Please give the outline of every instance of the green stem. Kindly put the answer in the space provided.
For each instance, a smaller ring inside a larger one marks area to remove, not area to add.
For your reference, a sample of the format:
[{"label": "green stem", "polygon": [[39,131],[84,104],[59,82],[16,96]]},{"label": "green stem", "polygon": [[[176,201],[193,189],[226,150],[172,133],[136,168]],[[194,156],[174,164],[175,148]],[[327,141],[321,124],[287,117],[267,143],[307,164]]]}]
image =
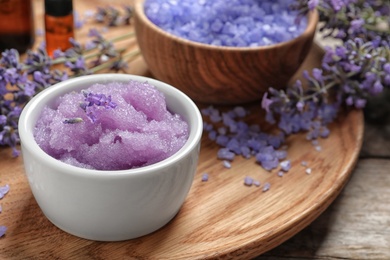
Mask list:
[{"label": "green stem", "polygon": [[135,35],[135,32],[131,32],[114,38],[110,41],[112,42],[116,42],[129,38],[127,37],[131,37]]},{"label": "green stem", "polygon": [[[64,63],[67,61],[71,61],[72,62],[76,61],[79,56],[75,56],[77,57],[65,58],[67,57],[62,57],[55,59],[53,59],[51,65],[56,65]],[[130,33],[125,34],[114,38],[109,41],[113,43],[116,42],[118,42],[132,37],[136,34],[134,32],[130,32]],[[93,53],[95,54],[90,54],[83,57],[86,59],[92,58],[97,56],[101,54],[98,53]],[[84,55],[93,51],[97,49],[97,47],[95,47],[85,51],[83,55]],[[23,66],[22,70],[26,70],[31,68],[34,66]],[[39,64],[37,67],[39,68]]]},{"label": "green stem", "polygon": [[90,69],[90,72],[93,73],[94,73],[101,70],[109,68],[114,62],[119,60],[120,59],[128,59],[133,58],[139,55],[140,54],[140,50],[137,49],[129,53],[127,53],[127,54],[117,58],[114,60],[110,62],[103,63],[97,66]]},{"label": "green stem", "polygon": [[319,92],[321,91],[326,91],[326,92],[330,89],[338,84],[337,82],[333,81],[332,81],[318,92],[316,92],[310,95],[303,97],[303,99],[301,100],[306,101],[312,99],[321,93]]}]

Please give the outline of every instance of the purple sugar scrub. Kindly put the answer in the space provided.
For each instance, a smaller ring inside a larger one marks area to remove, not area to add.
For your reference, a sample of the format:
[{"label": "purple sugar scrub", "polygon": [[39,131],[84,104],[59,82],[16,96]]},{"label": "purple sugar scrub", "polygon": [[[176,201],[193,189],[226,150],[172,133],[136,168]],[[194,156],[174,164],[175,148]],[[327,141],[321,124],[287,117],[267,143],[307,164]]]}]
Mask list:
[{"label": "purple sugar scrub", "polygon": [[51,107],[47,106],[43,109],[34,129],[34,137],[40,147],[51,156],[66,163],[80,167],[101,170],[121,170],[141,167],[161,161],[176,153],[187,141],[189,133],[188,124],[177,114],[170,113],[167,109],[164,95],[147,82],[130,81],[126,83],[113,82],[106,84],[95,84],[85,89],[81,92],[72,92],[58,98]]},{"label": "purple sugar scrub", "polygon": [[288,9],[292,1],[286,0],[232,0],[228,2],[224,0],[202,0],[198,1],[188,0],[146,0],[144,4],[145,15],[156,25],[165,31],[172,34],[185,39],[206,44],[220,46],[243,47],[250,47],[265,46],[283,42],[293,39],[303,33],[307,25],[307,19],[302,17],[300,23],[296,23],[297,12]]}]

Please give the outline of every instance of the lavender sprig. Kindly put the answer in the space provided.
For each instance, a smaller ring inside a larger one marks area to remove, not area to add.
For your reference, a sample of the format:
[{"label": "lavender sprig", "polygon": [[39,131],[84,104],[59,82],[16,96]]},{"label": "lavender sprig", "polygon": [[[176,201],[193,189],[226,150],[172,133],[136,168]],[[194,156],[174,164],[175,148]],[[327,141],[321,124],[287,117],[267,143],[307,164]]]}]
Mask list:
[{"label": "lavender sprig", "polygon": [[110,6],[105,8],[98,8],[98,10],[94,17],[96,22],[104,23],[110,26],[127,25],[131,24],[131,19],[133,16],[133,10],[130,6],[124,5],[123,8],[123,12],[122,14],[119,10],[115,8]]},{"label": "lavender sprig", "polygon": [[[111,95],[107,96],[103,94],[99,93],[95,94],[91,92],[87,92],[83,91],[82,93],[84,97],[84,102],[81,103],[80,106],[92,123],[96,122],[98,118],[99,111],[96,107],[102,107],[107,110],[112,109],[117,107],[116,103],[112,101],[111,96]],[[83,119],[79,117],[75,117],[75,118],[66,119],[62,122],[65,124],[75,124],[83,122]]]},{"label": "lavender sprig", "polygon": [[[115,43],[123,40],[134,39],[134,33],[132,32],[118,37],[111,40],[105,39],[96,29],[92,29],[89,34],[92,40],[83,45],[74,39],[69,39],[73,47],[63,52],[59,50],[55,51],[54,56],[50,57],[47,53],[43,44],[35,50],[28,50],[25,60],[21,61],[19,53],[13,49],[4,51],[1,56],[0,63],[0,146],[12,147],[12,155],[16,157],[20,154],[17,145],[19,144],[18,121],[22,110],[25,104],[36,94],[49,86],[67,79],[73,77],[95,73],[103,70],[126,71],[129,62],[140,54],[139,50],[136,50],[128,52],[126,48],[116,48]],[[60,70],[54,67],[62,63],[66,69]],[[131,18],[130,9],[126,9],[128,19]]]},{"label": "lavender sprig", "polygon": [[[380,94],[386,88],[390,88],[390,36],[389,23],[390,1],[372,1],[348,0],[344,1],[334,0],[317,0],[303,1],[299,0],[295,4],[295,8],[300,8],[302,14],[316,7],[320,13],[320,20],[325,23],[321,29],[330,29],[330,33],[324,37],[333,36],[342,40],[343,44],[337,45],[333,48],[327,47],[320,68],[315,68],[310,72],[304,71],[305,88],[300,80],[286,90],[278,91],[272,88],[263,96],[262,107],[267,111],[266,120],[271,123],[277,123],[279,127],[284,133],[289,134],[301,131],[308,131],[307,139],[314,139],[321,136],[326,137],[329,133],[327,125],[335,119],[341,106],[353,107],[360,109],[365,107],[368,98]],[[363,23],[357,23],[355,19],[363,19]],[[383,30],[383,23],[387,23],[387,29]]]},{"label": "lavender sprig", "polygon": [[386,0],[297,0],[292,5],[293,9],[299,10],[300,14],[304,15],[310,10],[317,9],[319,12],[321,24],[320,25],[320,31],[322,31],[326,37],[334,37],[342,40],[343,41],[357,37],[361,38],[365,41],[370,41],[378,37],[389,40],[390,8],[390,1]]}]

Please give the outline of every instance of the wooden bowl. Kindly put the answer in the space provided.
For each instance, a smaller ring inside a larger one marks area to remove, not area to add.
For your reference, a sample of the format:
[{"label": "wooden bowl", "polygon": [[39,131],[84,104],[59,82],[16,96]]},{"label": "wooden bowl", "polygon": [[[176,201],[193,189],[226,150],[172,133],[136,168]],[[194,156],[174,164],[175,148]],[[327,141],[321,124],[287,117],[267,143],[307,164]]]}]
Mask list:
[{"label": "wooden bowl", "polygon": [[303,34],[293,40],[269,46],[253,47],[232,47],[214,46],[195,42],[178,37],[168,33],[151,22],[144,13],[143,0],[135,0],[135,18],[134,23],[138,44],[148,68],[154,77],[174,86],[184,92],[196,102],[215,104],[236,104],[252,102],[261,99],[264,92],[271,86],[278,89],[287,87],[288,82],[298,69],[310,50],[318,21],[318,14],[315,10],[308,14],[308,25]]}]

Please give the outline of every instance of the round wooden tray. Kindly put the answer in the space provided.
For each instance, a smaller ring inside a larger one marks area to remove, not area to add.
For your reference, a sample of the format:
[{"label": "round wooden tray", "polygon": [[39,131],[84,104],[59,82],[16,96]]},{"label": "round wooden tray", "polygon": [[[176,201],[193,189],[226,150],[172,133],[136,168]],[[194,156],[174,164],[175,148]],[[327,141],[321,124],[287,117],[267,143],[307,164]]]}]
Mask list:
[{"label": "round wooden tray", "polygon": [[[12,158],[10,149],[0,149],[0,185],[9,184],[12,190],[0,201],[4,211],[0,214],[0,224],[9,227],[5,237],[0,238],[0,255],[6,259],[47,259],[121,259],[125,258],[148,259],[207,259],[211,258],[226,259],[230,258],[247,259],[257,256],[277,246],[310,224],[317,216],[323,212],[339,193],[347,181],[356,162],[362,144],[363,128],[363,116],[361,112],[354,111],[341,115],[331,126],[331,134],[329,138],[321,140],[322,151],[316,151],[311,143],[305,140],[305,134],[291,136],[288,140],[288,155],[292,163],[292,169],[281,178],[274,172],[266,172],[252,159],[239,158],[234,161],[231,169],[226,169],[216,158],[218,147],[205,136],[203,137],[199,164],[196,177],[188,197],[178,215],[167,225],[154,233],[137,239],[120,242],[98,242],[81,239],[61,231],[47,220],[37,205],[28,185],[21,158]],[[320,48],[314,45],[302,69],[313,67],[319,63],[322,53]],[[244,176],[250,176],[261,181],[271,183],[271,189],[266,192],[255,186],[248,187],[243,184]],[[305,174],[305,168],[300,165],[304,159],[312,170],[311,175]],[[209,182],[202,182],[200,178],[204,172],[209,173]],[[257,116],[253,116],[250,120],[257,123],[262,120],[259,112]],[[260,110],[260,106],[253,106],[253,114]]]}]

